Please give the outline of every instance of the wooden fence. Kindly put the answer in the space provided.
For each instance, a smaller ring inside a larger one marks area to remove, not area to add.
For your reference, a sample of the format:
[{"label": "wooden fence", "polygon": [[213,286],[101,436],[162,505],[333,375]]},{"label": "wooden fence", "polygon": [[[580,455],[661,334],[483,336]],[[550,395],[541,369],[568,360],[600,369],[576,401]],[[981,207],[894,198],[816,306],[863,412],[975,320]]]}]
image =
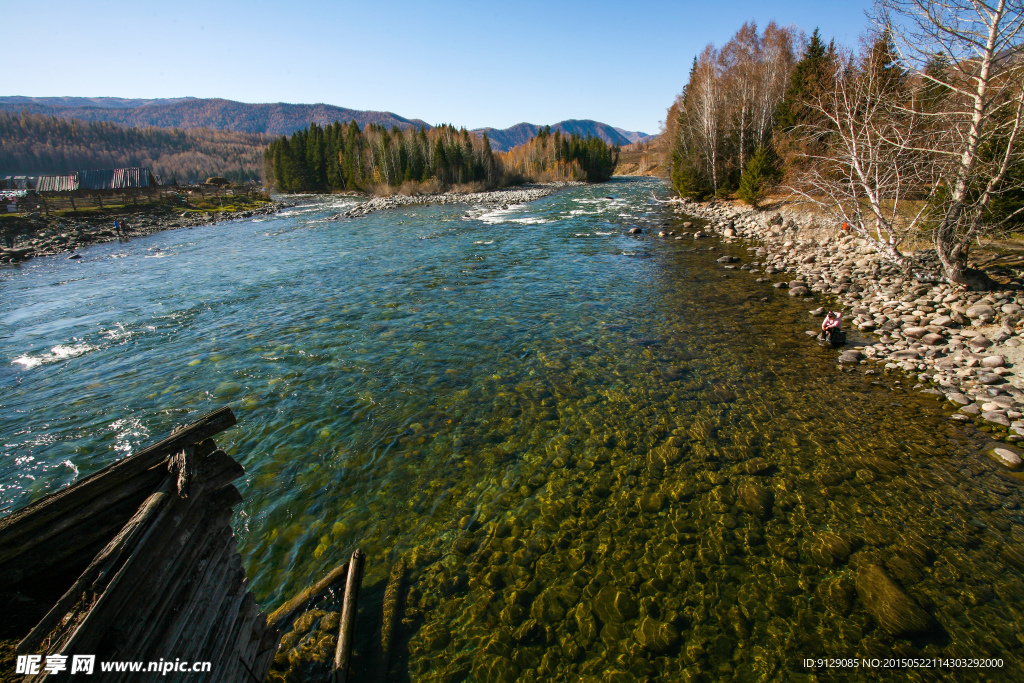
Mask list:
[{"label": "wooden fence", "polygon": [[165,201],[182,203],[212,199],[223,199],[225,204],[228,197],[250,197],[263,194],[262,188],[248,186],[234,187],[194,186],[158,186],[147,188],[137,188],[125,190],[112,190],[97,192],[78,191],[73,193],[49,193],[22,200],[17,204],[17,210],[11,213],[24,213],[32,211],[47,213],[57,211],[97,209],[134,206]]}]

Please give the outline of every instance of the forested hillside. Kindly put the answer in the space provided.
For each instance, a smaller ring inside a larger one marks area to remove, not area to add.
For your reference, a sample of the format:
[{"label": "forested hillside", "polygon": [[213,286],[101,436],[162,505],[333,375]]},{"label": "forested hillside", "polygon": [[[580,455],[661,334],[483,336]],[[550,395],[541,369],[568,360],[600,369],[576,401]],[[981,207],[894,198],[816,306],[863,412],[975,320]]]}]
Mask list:
[{"label": "forested hillside", "polygon": [[533,181],[560,181],[571,180],[593,182],[604,182],[612,176],[618,162],[620,150],[618,145],[610,145],[600,138],[593,136],[582,137],[576,133],[566,134],[546,126],[531,140],[500,155],[506,174],[511,178],[518,177]]},{"label": "forested hillside", "polygon": [[478,135],[450,126],[441,126],[431,129],[404,130],[373,125],[360,129],[354,122],[347,125],[338,123],[323,127],[313,124],[307,129],[274,141],[266,149],[265,170],[268,183],[281,192],[308,192],[355,191],[379,193],[398,187],[404,191],[437,190],[460,186],[490,188],[526,180],[608,180],[614,169],[618,150],[597,138],[565,135],[546,127],[530,142],[505,153],[494,153],[486,135]]},{"label": "forested hillside", "polygon": [[259,180],[266,138],[262,135],[203,129],[125,128],[109,123],[76,121],[42,115],[10,114],[0,112],[0,175],[59,174],[81,170],[122,167],[147,167],[164,182],[202,180],[210,176],[222,176],[234,181]]},{"label": "forested hillside", "polygon": [[322,126],[337,122],[355,121],[361,127],[371,123],[391,127],[407,128],[416,127],[431,128],[428,124],[419,120],[412,120],[387,112],[354,110],[325,104],[245,103],[221,99],[202,99],[192,98],[162,101],[145,101],[137,106],[127,106],[133,101],[113,98],[102,106],[74,106],[53,104],[51,98],[0,97],[0,111],[15,113],[26,112],[90,121],[107,121],[127,127],[204,128],[275,136],[289,134],[306,127],[312,122]]},{"label": "forested hillside", "polygon": [[15,96],[0,96],[0,105],[18,105],[23,107],[37,105],[42,105],[64,107],[128,108],[169,104],[174,104],[186,100],[197,99],[192,97],[143,99],[143,98],[55,96],[41,97]]},{"label": "forested hillside", "polygon": [[[183,98],[146,100],[108,97],[93,98],[0,96],[0,111],[15,113],[28,112],[91,121],[107,121],[130,127],[210,128],[271,135],[289,135],[314,123],[322,127],[338,122],[355,121],[361,129],[371,123],[389,128],[432,128],[421,119],[408,119],[389,112],[363,111],[322,104],[252,104],[219,99]],[[645,137],[644,133],[623,130],[594,120],[565,120],[549,127],[564,133],[598,137],[610,144],[627,145]],[[480,128],[469,132],[488,135],[494,151],[506,151],[533,138],[544,126],[528,123],[521,123],[506,129]]]},{"label": "forested hillside", "polygon": [[898,0],[875,0],[870,22],[855,49],[824,41],[816,29],[807,41],[799,30],[769,24],[761,34],[752,23],[745,24],[722,48],[709,44],[693,61],[688,83],[668,112],[666,131],[673,187],[685,198],[737,197],[755,206],[772,190],[817,206],[823,221],[847,227],[895,263],[908,264],[907,252],[930,240],[949,281],[977,289],[991,286],[985,275],[969,266],[970,249],[985,238],[1006,237],[1024,228],[1024,6],[1019,0],[995,5],[973,0],[957,3],[905,3]]}]

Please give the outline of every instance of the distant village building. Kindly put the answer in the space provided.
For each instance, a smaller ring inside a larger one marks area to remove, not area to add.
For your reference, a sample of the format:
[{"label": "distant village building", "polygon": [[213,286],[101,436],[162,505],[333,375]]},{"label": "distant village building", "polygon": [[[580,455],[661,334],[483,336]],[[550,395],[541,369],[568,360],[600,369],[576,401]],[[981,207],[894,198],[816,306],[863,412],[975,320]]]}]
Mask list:
[{"label": "distant village building", "polygon": [[118,169],[89,170],[63,175],[9,176],[0,179],[0,189],[34,190],[40,193],[87,191],[120,190],[146,188],[157,185],[149,168],[120,168]]},{"label": "distant village building", "polygon": [[31,190],[21,189],[0,189],[0,212],[5,212],[9,213],[19,211],[19,203],[23,206],[30,201],[34,204],[33,199],[35,192]]}]

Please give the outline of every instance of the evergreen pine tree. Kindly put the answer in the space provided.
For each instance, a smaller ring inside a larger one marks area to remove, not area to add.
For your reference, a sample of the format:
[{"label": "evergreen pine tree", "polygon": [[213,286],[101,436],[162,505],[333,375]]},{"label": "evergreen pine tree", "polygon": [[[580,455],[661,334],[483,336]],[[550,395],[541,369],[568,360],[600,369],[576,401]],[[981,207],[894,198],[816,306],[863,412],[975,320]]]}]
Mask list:
[{"label": "evergreen pine tree", "polygon": [[874,89],[876,93],[886,96],[899,94],[905,87],[907,78],[906,73],[899,63],[898,53],[890,29],[885,29],[877,38],[872,45],[864,70],[871,75],[875,85]]},{"label": "evergreen pine tree", "polygon": [[794,68],[786,93],[776,112],[776,128],[786,132],[806,121],[809,111],[804,103],[818,92],[831,76],[831,68],[834,61],[834,44],[826,48],[821,39],[819,31],[816,27],[804,55]]},{"label": "evergreen pine tree", "polygon": [[742,174],[737,192],[737,196],[749,205],[756,207],[761,199],[767,194],[767,190],[781,179],[781,172],[779,166],[779,161],[771,144],[760,145],[748,163]]}]

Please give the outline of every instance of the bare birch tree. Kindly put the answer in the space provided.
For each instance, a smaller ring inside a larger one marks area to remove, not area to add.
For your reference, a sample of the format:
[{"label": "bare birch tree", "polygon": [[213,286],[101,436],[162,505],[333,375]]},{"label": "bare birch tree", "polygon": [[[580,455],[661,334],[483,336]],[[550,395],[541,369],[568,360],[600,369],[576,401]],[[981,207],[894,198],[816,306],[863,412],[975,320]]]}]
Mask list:
[{"label": "bare birch tree", "polygon": [[889,42],[885,33],[866,51],[859,62],[849,55],[840,60],[831,86],[806,104],[819,115],[799,127],[796,135],[813,144],[804,145],[804,168],[789,189],[813,203],[836,221],[846,223],[853,231],[869,241],[888,258],[898,263],[905,261],[899,247],[920,229],[928,216],[926,199],[933,194],[937,180],[934,161],[936,130],[915,105],[915,96],[899,66],[890,65],[885,50],[877,47]]},{"label": "bare birch tree", "polygon": [[748,21],[720,51],[709,44],[695,60],[687,86],[670,110],[665,132],[670,141],[673,181],[680,192],[704,194],[708,190],[713,192],[730,183],[735,183],[753,152],[770,139],[776,108],[784,95],[795,61],[792,48],[799,35],[797,29],[769,23],[762,35],[758,35],[756,24]]},{"label": "bare birch tree", "polygon": [[786,92],[795,63],[794,47],[796,42],[803,39],[797,29],[781,27],[772,22],[766,26],[761,39],[757,73],[758,81],[754,105],[753,120],[754,147],[768,142],[771,136],[775,113]]},{"label": "bare birch tree", "polygon": [[[940,190],[932,199],[940,206],[933,230],[933,242],[945,273],[951,282],[984,289],[989,285],[987,276],[967,266],[971,242],[996,227],[990,221],[989,208],[994,197],[1011,189],[1007,181],[1008,170],[1023,162],[1021,137],[1024,114],[1024,0],[876,0],[874,18],[878,25],[892,29],[903,62],[922,80],[945,94],[941,105],[932,115],[937,119],[934,125],[946,133],[932,150]],[[928,62],[941,54],[946,68],[927,69]]]},{"label": "bare birch tree", "polygon": [[723,47],[720,56],[722,67],[726,102],[733,113],[734,124],[736,129],[738,160],[741,169],[745,166],[751,125],[753,119],[758,83],[760,42],[756,25],[752,22],[746,22]]},{"label": "bare birch tree", "polygon": [[697,59],[697,64],[689,86],[692,99],[692,114],[691,127],[695,129],[697,147],[704,160],[713,189],[719,187],[719,158],[721,150],[721,138],[723,126],[723,88],[719,75],[717,50],[712,45],[708,45]]}]

